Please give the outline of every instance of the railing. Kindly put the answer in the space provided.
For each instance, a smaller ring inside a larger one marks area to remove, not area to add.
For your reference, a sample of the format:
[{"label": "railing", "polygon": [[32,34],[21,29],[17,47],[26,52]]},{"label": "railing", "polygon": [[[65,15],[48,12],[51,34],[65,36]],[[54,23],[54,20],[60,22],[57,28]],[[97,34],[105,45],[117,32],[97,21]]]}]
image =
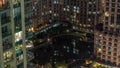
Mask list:
[{"label": "railing", "polygon": [[26,3],[31,1],[33,0],[24,0],[25,2]]},{"label": "railing", "polygon": [[3,33],[2,36],[3,38],[7,37],[11,35],[11,32],[5,32],[7,33]]},{"label": "railing", "polygon": [[12,43],[7,43],[9,44],[6,43],[4,44],[3,45],[3,51],[7,51],[8,49],[12,48]]},{"label": "railing", "polygon": [[33,53],[29,51],[27,53],[27,60],[28,62],[32,60],[33,58],[34,60],[34,53]]},{"label": "railing", "polygon": [[33,24],[33,22],[31,21],[27,21],[29,22],[25,22],[25,26],[28,26]]},{"label": "railing", "polygon": [[10,22],[10,20],[11,22],[10,17],[3,17],[5,18],[1,18],[1,24],[3,25]]},{"label": "railing", "polygon": [[26,9],[25,14],[28,14],[33,12],[33,10],[29,8],[30,9]]},{"label": "railing", "polygon": [[20,3],[16,3],[16,5],[15,3],[13,7],[15,8],[20,7]]}]

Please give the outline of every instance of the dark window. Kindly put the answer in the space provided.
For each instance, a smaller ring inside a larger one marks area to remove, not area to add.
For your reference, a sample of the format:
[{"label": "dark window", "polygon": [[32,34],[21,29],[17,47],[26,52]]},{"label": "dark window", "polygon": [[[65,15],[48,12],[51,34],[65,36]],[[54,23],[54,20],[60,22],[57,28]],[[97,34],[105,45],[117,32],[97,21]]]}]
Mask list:
[{"label": "dark window", "polygon": [[106,11],[109,11],[109,7],[106,7]]},{"label": "dark window", "polygon": [[109,6],[109,3],[106,3],[106,6]]},{"label": "dark window", "polygon": [[118,53],[114,53],[114,56],[118,55],[116,54]]},{"label": "dark window", "polygon": [[117,47],[117,44],[114,44],[114,47]]},{"label": "dark window", "polygon": [[106,20],[108,20],[108,17],[105,17]]},{"label": "dark window", "polygon": [[3,27],[2,28],[2,33],[6,33],[7,31],[7,26]]},{"label": "dark window", "polygon": [[105,25],[108,25],[108,22],[105,22]]},{"label": "dark window", "polygon": [[120,8],[120,3],[119,4],[118,2],[117,7]]},{"label": "dark window", "polygon": [[116,9],[118,10],[116,11],[120,13],[120,9]]},{"label": "dark window", "polygon": [[117,0],[112,0],[112,2],[115,2]]},{"label": "dark window", "polygon": [[117,24],[119,24],[120,26],[120,14],[117,14]]},{"label": "dark window", "polygon": [[115,7],[115,3],[112,3],[112,7]]},{"label": "dark window", "polygon": [[114,48],[115,53],[117,50],[117,48]]},{"label": "dark window", "polygon": [[115,23],[114,22],[114,14],[111,14],[111,24]]},{"label": "dark window", "polygon": [[114,12],[115,10],[115,8],[112,8],[111,11]]}]

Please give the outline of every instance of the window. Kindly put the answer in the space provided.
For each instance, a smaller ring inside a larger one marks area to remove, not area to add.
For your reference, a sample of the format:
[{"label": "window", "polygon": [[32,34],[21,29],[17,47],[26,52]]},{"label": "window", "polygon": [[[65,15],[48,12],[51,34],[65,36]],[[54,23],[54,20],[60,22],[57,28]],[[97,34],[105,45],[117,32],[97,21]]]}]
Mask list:
[{"label": "window", "polygon": [[117,56],[117,53],[112,54],[115,56]]},{"label": "window", "polygon": [[109,7],[106,7],[106,11],[109,11]]},{"label": "window", "polygon": [[119,40],[115,39],[114,41],[117,42]]},{"label": "window", "polygon": [[114,14],[111,14],[111,24],[115,23],[114,22]]},{"label": "window", "polygon": [[109,56],[111,53],[112,52],[108,52]]},{"label": "window", "polygon": [[108,25],[108,22],[105,22],[105,25]]},{"label": "window", "polygon": [[112,51],[112,47],[108,47],[108,51]]},{"label": "window", "polygon": [[104,18],[107,20],[110,18],[106,17]]},{"label": "window", "polygon": [[[112,41],[112,38],[109,38],[109,41]],[[108,43],[111,44],[111,42]]]},{"label": "window", "polygon": [[117,14],[117,24],[119,24],[120,26],[120,14]]},{"label": "window", "polygon": [[115,3],[112,3],[112,7],[115,7]]},{"label": "window", "polygon": [[117,44],[114,44],[114,47],[117,47]]},{"label": "window", "polygon": [[120,9],[117,9],[117,12],[120,13]]},{"label": "window", "polygon": [[2,30],[3,36],[5,32],[6,34],[8,30],[7,31],[7,26],[3,27],[2,26]]},{"label": "window", "polygon": [[111,59],[110,55],[109,57],[108,55],[108,59]]},{"label": "window", "polygon": [[58,0],[54,0],[54,4],[58,4]]},{"label": "window", "polygon": [[119,4],[118,2],[117,7],[120,8],[120,3]]},{"label": "window", "polygon": [[111,11],[114,12],[115,10],[115,8],[112,8]]},{"label": "window", "polygon": [[109,6],[109,3],[107,1],[106,6]]},{"label": "window", "polygon": [[117,0],[112,0],[112,2],[115,2]]},{"label": "window", "polygon": [[114,48],[115,53],[117,50],[117,48]]}]

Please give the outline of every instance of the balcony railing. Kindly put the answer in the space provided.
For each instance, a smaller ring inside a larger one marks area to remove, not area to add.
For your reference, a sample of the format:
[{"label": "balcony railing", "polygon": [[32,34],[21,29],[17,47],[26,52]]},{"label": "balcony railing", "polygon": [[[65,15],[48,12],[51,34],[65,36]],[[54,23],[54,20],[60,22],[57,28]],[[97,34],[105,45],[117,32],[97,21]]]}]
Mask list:
[{"label": "balcony railing", "polygon": [[10,49],[11,47],[12,49],[12,43],[7,43],[3,44],[3,51],[6,51]]},{"label": "balcony railing", "polygon": [[25,26],[29,26],[33,24],[33,22],[31,21],[27,21],[29,22],[25,22]]},{"label": "balcony railing", "polygon": [[33,37],[33,32],[26,32],[26,38],[28,38],[28,39]]},{"label": "balcony railing", "polygon": [[11,19],[10,21],[10,17],[3,17],[5,18],[1,18],[1,24],[3,25],[9,23],[10,23]]},{"label": "balcony railing", "polygon": [[32,60],[33,58],[34,60],[34,54],[32,52],[28,51],[27,54],[27,60],[28,62]]},{"label": "balcony railing", "polygon": [[13,7],[15,8],[20,7],[20,3],[16,3],[16,5],[15,3]]},{"label": "balcony railing", "polygon": [[13,33],[9,32],[4,33],[2,34],[2,38],[4,38],[9,36]]},{"label": "balcony railing", "polygon": [[34,11],[30,8],[28,9],[26,9],[25,14],[29,14],[33,12]]},{"label": "balcony railing", "polygon": [[33,0],[24,0],[26,4],[27,3],[28,3],[32,1]]}]

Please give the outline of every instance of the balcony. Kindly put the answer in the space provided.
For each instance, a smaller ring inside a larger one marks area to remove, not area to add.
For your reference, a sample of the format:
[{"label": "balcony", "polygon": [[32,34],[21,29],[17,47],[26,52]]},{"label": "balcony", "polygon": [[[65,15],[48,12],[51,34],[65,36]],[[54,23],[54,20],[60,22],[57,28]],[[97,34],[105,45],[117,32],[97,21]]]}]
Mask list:
[{"label": "balcony", "polygon": [[24,0],[26,5],[26,3],[29,3],[33,1],[31,0]]},{"label": "balcony", "polygon": [[3,50],[4,52],[10,49],[11,47],[12,49],[12,43],[4,43],[3,46]]},{"label": "balcony", "polygon": [[32,14],[33,12],[32,8],[28,8],[30,9],[26,9],[25,14]]},{"label": "balcony", "polygon": [[10,17],[4,17],[2,18],[1,19],[1,24],[3,25],[7,24],[11,22]]},{"label": "balcony", "polygon": [[12,62],[14,60],[13,57],[13,52],[11,51],[7,51],[9,52],[4,52],[4,54],[3,59],[4,57],[3,61],[5,64],[8,63]]},{"label": "balcony", "polygon": [[20,57],[23,57],[23,54],[22,54],[18,56],[17,59],[17,65],[21,65],[19,64],[23,63],[23,58]]},{"label": "balcony", "polygon": [[12,56],[11,58],[4,59],[4,62],[5,64],[10,63],[14,60]]},{"label": "balcony", "polygon": [[33,58],[34,60],[34,54],[32,52],[28,51],[27,54],[27,60],[28,62],[32,60]]},{"label": "balcony", "polygon": [[9,31],[10,32],[2,33],[2,38],[7,38],[5,37],[11,36],[12,33]]},{"label": "balcony", "polygon": [[8,2],[2,5],[1,3],[0,6],[0,11],[1,11],[5,10],[9,8],[9,3]]},{"label": "balcony", "polygon": [[13,7],[16,8],[20,7],[20,3],[16,3],[16,5],[15,3]]},{"label": "balcony", "polygon": [[33,25],[33,23],[30,19],[30,21],[25,22],[25,26],[27,27],[28,26]]},{"label": "balcony", "polygon": [[26,38],[29,39],[33,37],[33,32],[26,32]]}]

